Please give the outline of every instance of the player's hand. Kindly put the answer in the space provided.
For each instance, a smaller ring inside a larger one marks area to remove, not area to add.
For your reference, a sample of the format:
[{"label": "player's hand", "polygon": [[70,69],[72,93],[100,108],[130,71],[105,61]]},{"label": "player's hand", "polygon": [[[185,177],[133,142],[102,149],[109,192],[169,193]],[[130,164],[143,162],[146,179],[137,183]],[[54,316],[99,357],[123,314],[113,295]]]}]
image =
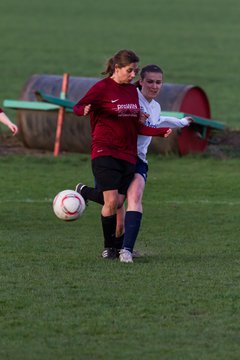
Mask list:
[{"label": "player's hand", "polygon": [[166,139],[172,132],[171,128],[170,130],[169,128],[166,133],[165,132],[164,136]]},{"label": "player's hand", "polygon": [[84,109],[84,116],[88,115],[90,111],[91,105],[91,104],[87,105],[86,105]]},{"label": "player's hand", "polygon": [[194,120],[192,117],[186,117],[186,119],[188,122],[188,126],[195,121]]},{"label": "player's hand", "polygon": [[14,135],[16,135],[18,132],[18,127],[14,124],[12,122],[12,125],[11,123],[9,127],[13,134]]},{"label": "player's hand", "polygon": [[145,112],[141,112],[140,110],[140,115],[139,120],[140,124],[144,125],[145,123],[145,122],[150,115]]}]

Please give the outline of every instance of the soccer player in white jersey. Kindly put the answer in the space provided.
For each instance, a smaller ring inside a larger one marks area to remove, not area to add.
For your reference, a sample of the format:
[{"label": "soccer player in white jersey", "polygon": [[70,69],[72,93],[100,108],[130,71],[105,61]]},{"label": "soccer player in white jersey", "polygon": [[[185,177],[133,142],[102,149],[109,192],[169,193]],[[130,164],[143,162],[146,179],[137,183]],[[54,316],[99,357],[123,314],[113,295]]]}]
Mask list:
[{"label": "soccer player in white jersey", "polygon": [[[124,205],[118,209],[117,214],[116,241],[116,248],[125,250],[129,256],[127,258],[129,263],[133,262],[133,257],[138,254],[133,252],[134,245],[140,228],[143,210],[142,200],[148,173],[148,164],[146,156],[152,137],[148,136],[138,135],[137,149],[138,151],[138,160],[136,166],[134,178],[129,187],[127,193],[128,208],[126,214]],[[145,114],[146,118],[145,124],[151,126],[159,127],[178,128],[188,126],[193,121],[191,117],[187,117],[180,119],[173,117],[169,117],[161,116],[161,107],[159,103],[154,100],[161,90],[163,83],[163,71],[156,65],[147,65],[140,71],[140,79],[137,84],[139,100],[141,112]],[[98,192],[96,188],[91,188],[83,184],[78,184],[76,189],[85,199],[102,203],[103,199],[102,194]],[[131,227],[126,230],[126,226]],[[128,221],[124,221],[127,217]]]},{"label": "soccer player in white jersey", "polygon": [[[132,253],[140,226],[143,212],[142,200],[148,173],[147,151],[152,138],[151,136],[146,136],[138,135],[138,140],[137,144],[138,152],[138,161],[136,167],[134,178],[129,187],[127,192],[128,208],[128,216],[132,216],[133,213],[136,220],[136,213],[139,215],[137,216],[138,223],[133,226],[131,237],[124,239],[124,220],[125,214],[124,205],[118,210],[116,236],[119,243],[118,246],[123,242],[122,248],[125,248]],[[161,106],[155,99],[161,90],[163,83],[163,72],[160,67],[153,65],[148,65],[141,69],[140,79],[137,85],[141,111],[145,113],[147,117],[146,122],[147,125],[159,127],[180,128],[185,126],[189,126],[193,120],[189,117],[179,119],[175,117],[171,117],[161,116]]]}]

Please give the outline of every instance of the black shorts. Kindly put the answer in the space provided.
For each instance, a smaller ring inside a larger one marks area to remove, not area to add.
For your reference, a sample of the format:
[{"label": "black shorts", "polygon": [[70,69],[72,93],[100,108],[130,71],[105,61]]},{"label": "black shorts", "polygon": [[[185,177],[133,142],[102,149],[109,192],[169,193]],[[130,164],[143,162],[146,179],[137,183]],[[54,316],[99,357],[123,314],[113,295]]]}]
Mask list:
[{"label": "black shorts", "polygon": [[113,190],[118,190],[119,193],[126,195],[128,188],[130,184],[133,179],[136,167],[135,165],[123,160],[114,158],[110,156],[105,156],[101,157],[98,157],[92,160],[92,168],[93,174],[95,178],[98,190],[102,191]]}]

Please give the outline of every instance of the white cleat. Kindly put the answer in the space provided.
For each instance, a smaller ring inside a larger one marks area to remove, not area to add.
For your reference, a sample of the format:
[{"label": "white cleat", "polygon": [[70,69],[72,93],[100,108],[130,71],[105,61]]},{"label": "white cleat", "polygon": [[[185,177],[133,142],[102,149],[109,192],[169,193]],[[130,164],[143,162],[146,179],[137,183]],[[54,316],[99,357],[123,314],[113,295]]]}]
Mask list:
[{"label": "white cleat", "polygon": [[132,253],[129,251],[125,249],[121,249],[120,251],[119,258],[120,262],[129,263],[133,263]]}]

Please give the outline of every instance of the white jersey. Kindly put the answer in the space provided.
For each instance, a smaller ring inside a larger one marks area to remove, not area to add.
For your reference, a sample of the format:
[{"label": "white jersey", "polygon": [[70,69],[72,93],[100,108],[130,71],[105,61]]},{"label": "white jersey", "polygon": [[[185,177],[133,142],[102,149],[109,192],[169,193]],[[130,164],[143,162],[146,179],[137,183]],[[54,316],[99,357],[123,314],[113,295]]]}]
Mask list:
[{"label": "white jersey", "polygon": [[[190,124],[186,118],[179,119],[175,117],[161,116],[161,106],[157,101],[153,100],[150,102],[143,96],[139,89],[137,89],[139,98],[140,108],[142,112],[149,114],[149,116],[146,121],[146,125],[158,127],[162,127],[172,128],[188,126]],[[137,147],[138,151],[138,157],[142,160],[147,163],[146,154],[147,156],[148,147],[153,137],[150,136],[138,135]]]}]

